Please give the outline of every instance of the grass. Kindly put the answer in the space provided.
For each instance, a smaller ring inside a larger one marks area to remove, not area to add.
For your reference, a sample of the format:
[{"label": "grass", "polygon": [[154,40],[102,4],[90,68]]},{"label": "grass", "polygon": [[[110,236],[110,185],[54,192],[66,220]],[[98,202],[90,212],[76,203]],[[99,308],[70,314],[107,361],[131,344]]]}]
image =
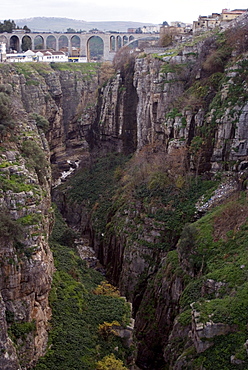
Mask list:
[{"label": "grass", "polygon": [[67,71],[74,72],[78,71],[85,75],[92,76],[96,75],[99,68],[99,64],[97,63],[73,63],[67,62],[69,63],[52,63],[51,66],[53,70],[58,71]]},{"label": "grass", "polygon": [[32,68],[42,76],[44,77],[45,76],[49,74],[53,71],[51,68],[50,64],[39,62],[41,63],[37,62],[32,64]]},{"label": "grass", "polygon": [[26,79],[28,79],[35,73],[36,75],[36,73],[33,67],[34,63],[32,62],[28,62],[26,63],[13,63],[13,65],[18,73],[24,75]]},{"label": "grass", "polygon": [[21,176],[14,174],[10,174],[7,178],[4,174],[0,176],[0,185],[2,190],[5,191],[11,190],[16,193],[32,191],[30,190],[37,190],[37,187],[34,185],[25,183],[25,175]]}]

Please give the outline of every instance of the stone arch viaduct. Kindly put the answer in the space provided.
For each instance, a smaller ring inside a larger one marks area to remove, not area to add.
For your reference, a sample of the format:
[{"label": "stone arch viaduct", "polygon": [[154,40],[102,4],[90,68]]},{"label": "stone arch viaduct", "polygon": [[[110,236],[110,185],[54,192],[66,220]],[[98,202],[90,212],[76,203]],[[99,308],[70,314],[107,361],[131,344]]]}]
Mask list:
[{"label": "stone arch viaduct", "polygon": [[[24,37],[28,37],[31,45],[31,49],[34,50],[38,39],[41,44],[41,48],[44,49],[53,48],[56,52],[62,49],[61,45],[66,45],[69,55],[72,55],[73,46],[76,44],[79,51],[79,56],[86,56],[88,61],[90,59],[89,44],[90,39],[97,36],[103,41],[103,60],[112,60],[116,52],[122,47],[138,40],[147,38],[149,35],[145,34],[117,33],[81,33],[37,32],[31,32],[29,33],[19,31],[15,33],[4,33],[0,34],[0,41],[5,42],[8,53],[11,50],[15,50],[20,53]],[[48,45],[53,45],[52,47]]]}]

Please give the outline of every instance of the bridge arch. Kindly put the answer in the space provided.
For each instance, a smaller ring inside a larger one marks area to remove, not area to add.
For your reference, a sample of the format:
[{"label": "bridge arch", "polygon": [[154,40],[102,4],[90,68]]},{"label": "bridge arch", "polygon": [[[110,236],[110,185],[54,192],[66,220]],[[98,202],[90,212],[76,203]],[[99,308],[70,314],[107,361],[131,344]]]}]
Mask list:
[{"label": "bridge arch", "polygon": [[44,37],[40,35],[36,35],[38,36],[35,36],[34,41],[34,49],[36,50],[40,50],[45,48],[45,46]]},{"label": "bridge arch", "polygon": [[116,41],[114,36],[112,34],[110,37],[110,50],[111,52],[115,51],[116,47]]},{"label": "bridge arch", "polygon": [[14,50],[18,52],[20,51],[20,40],[18,36],[16,35],[12,35],[10,38],[9,48],[12,50]]},{"label": "bridge arch", "polygon": [[30,36],[26,35],[24,35],[21,40],[21,50],[25,52],[25,51],[33,49],[32,48],[32,40]]},{"label": "bridge arch", "polygon": [[72,55],[76,56],[80,56],[80,52],[81,42],[80,37],[77,35],[73,35],[70,39],[71,48],[70,53]]},{"label": "bridge arch", "polygon": [[116,41],[117,46],[116,44],[116,50],[119,50],[122,46],[122,40],[120,35],[118,35]]},{"label": "bridge arch", "polygon": [[57,45],[57,41],[55,37],[56,36],[50,35],[48,37],[47,35],[46,42],[46,47],[47,49],[51,49],[56,50]]},{"label": "bridge arch", "polygon": [[97,61],[103,60],[104,56],[104,48],[105,46],[104,41],[101,37],[97,35],[92,35],[94,36],[89,37],[87,41],[87,59],[88,61],[95,60],[99,60]]},{"label": "bridge arch", "polygon": [[69,50],[69,41],[67,36],[63,35],[61,35],[58,40],[58,47],[59,51],[63,51],[68,52]]},{"label": "bridge arch", "polygon": [[123,46],[125,46],[128,42],[128,38],[125,34],[125,36],[123,36]]}]

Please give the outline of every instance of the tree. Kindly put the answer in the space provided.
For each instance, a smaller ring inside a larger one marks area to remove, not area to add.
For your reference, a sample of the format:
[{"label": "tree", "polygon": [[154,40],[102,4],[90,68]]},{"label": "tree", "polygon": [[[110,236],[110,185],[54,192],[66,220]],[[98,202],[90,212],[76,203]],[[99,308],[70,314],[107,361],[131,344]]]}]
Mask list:
[{"label": "tree", "polygon": [[172,44],[176,35],[179,33],[177,29],[178,28],[173,27],[169,27],[163,26],[162,28],[161,26],[161,31],[160,42],[161,46],[166,47]]},{"label": "tree", "polygon": [[43,44],[41,43],[36,45],[35,46],[35,50],[42,50],[43,48]]},{"label": "tree", "polygon": [[97,362],[96,367],[97,370],[127,370],[122,361],[115,358],[114,354],[112,354],[108,356],[105,356],[102,360]]},{"label": "tree", "polygon": [[94,33],[101,32],[96,28],[92,28],[94,29],[89,30],[89,33]]},{"label": "tree", "polygon": [[23,28],[24,31],[29,33],[30,31],[31,33],[31,29],[29,28],[25,25]]},{"label": "tree", "polygon": [[136,51],[136,53],[128,46],[124,46],[126,47],[122,47],[115,55],[113,61],[113,65],[116,71],[117,70],[122,70],[124,69],[133,62],[134,62],[135,58],[135,57],[138,53]]},{"label": "tree", "polygon": [[8,20],[4,20],[4,22],[2,23],[0,23],[0,33],[6,32],[8,33],[12,33],[12,32],[16,27],[16,25],[14,21]]}]

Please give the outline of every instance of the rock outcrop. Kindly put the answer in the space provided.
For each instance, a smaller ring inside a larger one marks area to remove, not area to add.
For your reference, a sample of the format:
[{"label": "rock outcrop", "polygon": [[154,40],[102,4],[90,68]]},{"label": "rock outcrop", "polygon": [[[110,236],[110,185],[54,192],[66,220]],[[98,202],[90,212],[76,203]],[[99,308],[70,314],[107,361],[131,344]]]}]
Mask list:
[{"label": "rock outcrop", "polygon": [[[141,173],[145,162],[148,169],[139,176],[133,172],[133,194],[138,187],[138,181],[144,184],[149,177],[149,155],[144,154],[145,149],[150,153],[164,153],[163,161],[169,165],[164,167],[170,177],[177,177],[179,189],[180,177],[175,169],[176,161],[196,175],[205,174],[205,178],[213,178],[219,172],[225,174],[220,185],[206,201],[205,194],[198,215],[192,216],[190,222],[206,213],[206,211],[224,202],[238,190],[246,188],[247,144],[246,132],[247,118],[247,49],[242,49],[237,59],[238,42],[233,45],[233,53],[229,49],[218,51],[218,36],[213,35],[185,47],[182,45],[159,56],[137,58],[134,65],[133,84],[136,91],[134,102],[136,109],[136,144],[137,172]],[[206,351],[212,344],[208,339],[236,331],[235,326],[227,323],[217,322],[205,324],[202,335],[189,319],[187,326],[178,324],[176,317],[182,310],[180,300],[187,285],[184,274],[195,279],[203,273],[204,263],[199,261],[202,255],[194,250],[193,238],[189,244],[188,255],[180,256],[180,247],[176,245],[181,234],[173,235],[169,226],[169,217],[162,220],[157,215],[167,211],[165,204],[158,204],[163,195],[159,195],[156,200],[150,201],[152,185],[148,185],[148,191],[135,197],[130,191],[123,204],[119,195],[115,212],[111,209],[105,235],[98,235],[94,230],[94,222],[91,226],[92,244],[102,262],[107,268],[108,276],[133,303],[138,347],[137,365],[145,369],[154,369],[169,363],[171,368],[180,369],[191,360],[183,355],[179,356],[182,352],[175,343],[181,339],[181,345],[185,350],[195,348],[197,352]],[[115,132],[115,149],[121,150],[121,135],[117,136],[119,126],[113,124],[121,119],[116,117],[119,97],[129,93],[120,89],[122,70],[120,75],[106,87],[102,118],[99,122],[99,132],[97,138],[101,140]],[[165,271],[161,265],[161,260],[167,259],[168,250],[179,249],[179,268],[182,272],[173,277]],[[208,296],[204,289],[204,284],[198,284],[203,297]],[[214,57],[220,55],[221,65],[215,64]],[[169,199],[167,207],[175,211]],[[162,276],[162,283],[157,281],[156,276]],[[83,223],[83,229],[87,231],[87,224]],[[158,164],[154,161],[154,170]],[[171,160],[175,165],[170,167]]]},{"label": "rock outcrop", "polygon": [[[26,368],[36,361],[46,350],[48,335],[48,322],[52,316],[48,301],[54,267],[52,254],[48,244],[48,238],[53,220],[53,213],[51,207],[50,189],[51,183],[51,173],[49,163],[49,150],[43,134],[40,135],[34,121],[29,121],[23,109],[16,113],[15,120],[16,126],[8,142],[2,140],[0,165],[1,179],[1,227],[0,248],[1,270],[0,276],[1,296],[1,317],[2,323],[0,368],[5,369],[13,369]],[[37,160],[32,158],[37,155]]]},{"label": "rock outcrop", "polygon": [[[2,65],[0,69],[1,99],[1,155],[0,159],[1,189],[0,195],[1,217],[0,254],[1,263],[0,274],[1,300],[1,346],[0,369],[22,369],[31,367],[47,350],[48,329],[51,312],[48,299],[54,269],[53,258],[48,242],[53,223],[53,211],[51,205],[51,191],[52,181],[50,161],[56,162],[57,174],[54,179],[58,178],[66,165],[76,168],[75,160],[83,161],[84,155],[88,156],[88,144],[85,139],[89,125],[89,116],[92,111],[92,102],[97,86],[96,77],[85,77],[79,72],[58,72],[47,66],[33,64],[34,66],[18,66]],[[8,111],[4,110],[3,104],[7,105]],[[48,130],[47,139],[44,132]],[[80,109],[85,110],[82,115]],[[87,125],[83,124],[87,119]]]}]

